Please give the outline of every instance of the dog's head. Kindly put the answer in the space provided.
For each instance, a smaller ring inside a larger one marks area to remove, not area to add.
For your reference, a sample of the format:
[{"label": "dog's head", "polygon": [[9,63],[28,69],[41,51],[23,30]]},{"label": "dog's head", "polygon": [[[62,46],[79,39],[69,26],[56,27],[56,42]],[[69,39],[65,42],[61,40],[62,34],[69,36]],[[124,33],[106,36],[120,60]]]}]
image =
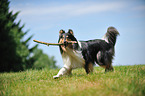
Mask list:
[{"label": "dog's head", "polygon": [[73,44],[68,44],[68,41],[77,41],[75,37],[74,38],[74,34],[72,30],[70,28],[66,34],[64,30],[60,30],[59,33],[59,38],[58,43],[64,43],[64,45],[60,45],[61,52],[62,51],[66,51],[66,48],[73,49]]}]

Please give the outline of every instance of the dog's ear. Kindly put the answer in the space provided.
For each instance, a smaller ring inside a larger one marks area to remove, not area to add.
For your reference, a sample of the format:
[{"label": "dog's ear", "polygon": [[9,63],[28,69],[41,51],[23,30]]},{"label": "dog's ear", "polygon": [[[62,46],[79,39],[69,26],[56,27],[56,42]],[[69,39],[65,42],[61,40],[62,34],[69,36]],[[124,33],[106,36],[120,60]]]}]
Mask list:
[{"label": "dog's ear", "polygon": [[64,33],[66,32],[64,30],[60,30],[59,32],[59,36]]},{"label": "dog's ear", "polygon": [[73,30],[69,29],[68,32],[69,33],[73,35],[74,35]]}]

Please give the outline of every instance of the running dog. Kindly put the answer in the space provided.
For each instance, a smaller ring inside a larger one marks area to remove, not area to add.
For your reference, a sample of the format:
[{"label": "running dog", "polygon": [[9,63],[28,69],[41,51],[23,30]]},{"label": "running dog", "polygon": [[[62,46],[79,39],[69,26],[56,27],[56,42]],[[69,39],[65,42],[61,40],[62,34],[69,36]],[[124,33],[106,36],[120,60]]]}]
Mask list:
[{"label": "running dog", "polygon": [[[64,67],[62,67],[56,76],[53,76],[54,80],[56,78],[58,78],[64,75],[70,75],[73,68],[74,69],[83,67],[88,75],[91,72],[93,72],[93,67],[96,63],[100,66],[104,68],[105,68],[105,72],[109,71],[113,71],[112,61],[115,53],[115,49],[114,48],[116,41],[117,37],[119,34],[119,32],[113,27],[109,27],[107,30],[106,34],[104,35],[102,39],[98,39],[85,41],[78,41],[74,36],[74,34],[72,30],[70,28],[66,34],[64,30],[60,30],[59,33],[59,38],[58,43],[64,43],[64,45],[61,45],[59,46],[62,57],[64,63]],[[72,43],[74,44],[66,43],[69,41],[75,41],[78,43]]]}]

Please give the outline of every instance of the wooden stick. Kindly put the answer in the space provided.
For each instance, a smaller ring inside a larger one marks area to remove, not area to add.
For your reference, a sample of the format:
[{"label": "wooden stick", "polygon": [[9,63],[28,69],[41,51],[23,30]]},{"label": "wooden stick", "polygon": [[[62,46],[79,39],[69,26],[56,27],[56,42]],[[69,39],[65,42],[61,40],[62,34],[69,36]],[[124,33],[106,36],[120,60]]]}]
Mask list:
[{"label": "wooden stick", "polygon": [[[60,45],[64,45],[64,43],[48,43],[36,40],[33,40],[33,41],[38,43],[48,45],[46,46],[53,45],[58,45],[56,46]],[[76,41],[67,41],[68,44],[77,43]]]}]

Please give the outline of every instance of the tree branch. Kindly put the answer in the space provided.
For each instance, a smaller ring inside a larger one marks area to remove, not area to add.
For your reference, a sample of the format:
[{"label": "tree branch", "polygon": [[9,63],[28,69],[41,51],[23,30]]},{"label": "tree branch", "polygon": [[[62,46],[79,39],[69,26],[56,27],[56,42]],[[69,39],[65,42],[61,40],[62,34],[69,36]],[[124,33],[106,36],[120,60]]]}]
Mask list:
[{"label": "tree branch", "polygon": [[[58,45],[56,46],[60,45],[64,45],[64,43],[48,43],[36,40],[33,40],[33,41],[38,43],[48,45],[46,46],[53,45]],[[77,43],[77,41],[67,41],[67,44],[72,44]]]}]

